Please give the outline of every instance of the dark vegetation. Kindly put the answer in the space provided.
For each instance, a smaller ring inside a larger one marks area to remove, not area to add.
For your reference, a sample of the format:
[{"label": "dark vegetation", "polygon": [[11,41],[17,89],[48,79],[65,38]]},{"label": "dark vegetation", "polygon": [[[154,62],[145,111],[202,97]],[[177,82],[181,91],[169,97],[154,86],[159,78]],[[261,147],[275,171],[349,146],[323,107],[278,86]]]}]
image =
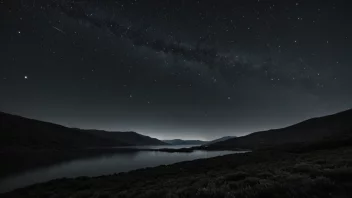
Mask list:
[{"label": "dark vegetation", "polygon": [[93,147],[121,146],[142,145],[163,145],[165,143],[156,139],[133,132],[111,132],[92,130],[85,130],[70,128],[50,123],[29,119],[0,112],[0,153],[13,152],[23,152],[43,150],[54,150],[79,149]]},{"label": "dark vegetation", "polygon": [[352,197],[352,147],[340,147],[327,150],[314,150],[303,153],[294,153],[278,151],[257,151],[250,153],[230,155],[208,159],[180,163],[172,165],[138,170],[114,175],[91,178],[84,177],[73,179],[61,179],[17,190],[1,195],[5,198],[16,197],[86,197],[135,197],[146,198],[169,197],[177,198],[186,197],[237,198],[284,197],[330,197],[343,198]]}]

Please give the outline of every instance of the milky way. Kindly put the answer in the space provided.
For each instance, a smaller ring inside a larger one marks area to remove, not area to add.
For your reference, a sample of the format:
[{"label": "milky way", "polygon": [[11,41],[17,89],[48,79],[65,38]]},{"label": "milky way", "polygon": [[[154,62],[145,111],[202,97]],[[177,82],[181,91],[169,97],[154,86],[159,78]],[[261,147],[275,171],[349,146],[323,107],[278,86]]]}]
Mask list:
[{"label": "milky way", "polygon": [[16,0],[12,1],[0,1],[0,10],[5,20],[1,21],[0,48],[2,63],[0,67],[0,111],[12,113],[57,123],[72,127],[93,128],[112,130],[131,130],[161,138],[193,138],[208,139],[228,135],[242,135],[250,132],[285,126],[312,117],[336,112],[352,107],[350,54],[352,50],[350,21],[351,17],[346,1],[306,1],[252,0],[190,1],[94,0],[71,1],[67,0]]},{"label": "milky way", "polygon": [[[148,28],[139,28],[132,25],[124,26],[115,21],[115,12],[111,13],[111,10],[103,10],[105,3],[95,2],[91,5],[89,1],[81,1],[79,2],[65,2],[60,4],[56,4],[64,13],[73,18],[79,20],[83,20],[97,27],[106,29],[118,37],[129,39],[132,42],[133,46],[146,47],[154,51],[173,55],[185,60],[203,64],[211,69],[216,69],[220,71],[221,75],[227,83],[233,84],[236,77],[236,73],[245,73],[269,78],[272,81],[280,81],[280,84],[291,85],[300,84],[309,88],[314,87],[317,80],[315,71],[312,71],[311,67],[304,63],[304,59],[300,58],[293,64],[297,65],[295,69],[302,69],[301,74],[296,77],[288,74],[284,71],[278,71],[278,63],[275,64],[270,56],[263,60],[252,62],[253,60],[240,56],[234,54],[236,53],[226,52],[222,53],[213,46],[207,45],[206,41],[215,35],[210,34],[201,38],[193,44],[183,43],[178,39],[174,38],[170,41],[166,41],[161,39],[156,39],[154,35],[147,32]],[[94,13],[85,10],[99,10],[98,15]],[[297,78],[297,81],[292,82],[295,78]],[[230,70],[231,74],[227,74]]]}]

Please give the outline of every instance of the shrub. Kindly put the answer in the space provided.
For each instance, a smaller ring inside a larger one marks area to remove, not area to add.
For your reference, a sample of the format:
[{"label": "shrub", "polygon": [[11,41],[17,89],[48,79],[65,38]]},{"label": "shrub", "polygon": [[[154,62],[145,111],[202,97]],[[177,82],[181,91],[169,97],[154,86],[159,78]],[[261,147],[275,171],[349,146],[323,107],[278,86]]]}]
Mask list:
[{"label": "shrub", "polygon": [[273,177],[273,174],[269,172],[265,171],[267,172],[262,172],[257,174],[257,177],[264,179],[270,178]]},{"label": "shrub", "polygon": [[242,180],[249,176],[249,174],[245,172],[239,171],[241,172],[237,172],[233,174],[226,175],[225,178],[226,181],[235,181]]},{"label": "shrub", "polygon": [[244,179],[243,182],[244,184],[249,186],[253,186],[260,183],[260,179],[255,177],[248,177]]},{"label": "shrub", "polygon": [[342,168],[331,169],[324,171],[323,175],[326,177],[330,178],[336,181],[342,182],[347,181],[351,181],[352,175],[352,168],[346,167],[340,167]]},{"label": "shrub", "polygon": [[304,173],[308,174],[312,174],[316,175],[319,174],[321,166],[316,164],[312,164],[304,163],[305,162],[294,165],[293,169],[291,170],[294,172]]}]

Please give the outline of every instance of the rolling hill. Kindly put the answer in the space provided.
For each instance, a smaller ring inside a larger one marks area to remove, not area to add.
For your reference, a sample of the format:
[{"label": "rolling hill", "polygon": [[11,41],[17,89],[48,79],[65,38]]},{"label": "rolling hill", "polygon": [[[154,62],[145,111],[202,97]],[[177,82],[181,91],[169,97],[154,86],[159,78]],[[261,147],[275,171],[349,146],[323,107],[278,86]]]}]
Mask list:
[{"label": "rolling hill", "polygon": [[130,131],[131,132],[112,132],[97,130],[84,130],[98,137],[105,138],[118,141],[121,141],[127,144],[136,146],[151,145],[166,145],[168,144],[164,142],[155,138],[150,137],[148,136],[142,135],[138,133]]},{"label": "rolling hill", "polygon": [[250,134],[245,136],[234,138],[224,141],[212,144],[208,146],[209,148],[218,149],[224,148],[229,149],[227,148],[256,149],[261,149],[270,147],[274,147],[300,143],[303,144],[309,144],[322,141],[326,141],[330,139],[335,141],[350,137],[352,130],[352,110],[348,110],[343,112],[328,116],[310,119],[294,125],[284,128],[258,132]]},{"label": "rolling hill", "polygon": [[227,140],[234,138],[236,138],[236,136],[225,136],[220,138],[219,138],[206,143],[208,145],[213,144]]},{"label": "rolling hill", "polygon": [[0,152],[13,151],[22,151],[39,150],[56,149],[54,150],[83,148],[96,147],[119,146],[146,145],[161,145],[165,143],[156,139],[141,135],[134,132],[111,132],[92,130],[85,130],[70,128],[59,125],[41,121],[35,120],[0,112]]}]

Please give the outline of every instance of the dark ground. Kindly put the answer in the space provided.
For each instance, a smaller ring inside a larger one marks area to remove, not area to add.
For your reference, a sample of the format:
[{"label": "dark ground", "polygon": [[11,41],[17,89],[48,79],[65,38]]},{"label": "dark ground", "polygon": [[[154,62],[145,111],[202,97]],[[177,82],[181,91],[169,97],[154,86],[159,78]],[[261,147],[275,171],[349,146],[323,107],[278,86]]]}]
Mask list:
[{"label": "dark ground", "polygon": [[2,195],[2,197],[106,197],[170,197],[174,198],[181,197],[210,197],[217,198],[224,197],[228,198],[253,197],[328,197],[345,198],[352,196],[352,146],[332,148],[326,150],[316,150],[297,153],[271,150],[263,151],[255,151],[251,153],[229,155],[225,156],[179,163],[173,165],[150,168],[112,175],[90,178],[85,177],[73,179],[62,179],[32,186]]}]

